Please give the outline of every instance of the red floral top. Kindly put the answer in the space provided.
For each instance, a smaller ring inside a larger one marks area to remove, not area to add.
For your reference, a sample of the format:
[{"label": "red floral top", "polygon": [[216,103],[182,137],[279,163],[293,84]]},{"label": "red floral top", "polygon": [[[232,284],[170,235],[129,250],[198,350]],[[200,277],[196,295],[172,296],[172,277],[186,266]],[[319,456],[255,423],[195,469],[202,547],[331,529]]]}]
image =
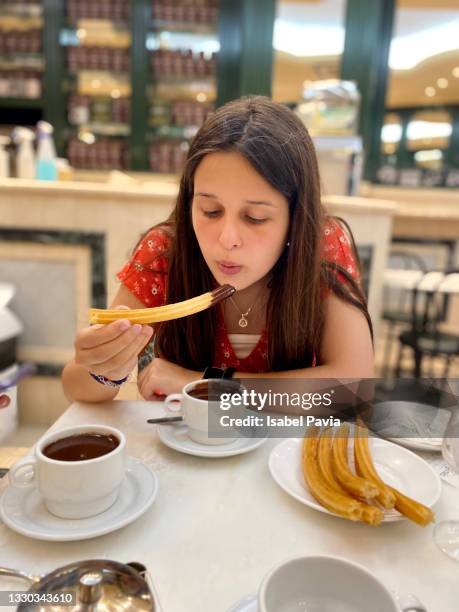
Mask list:
[{"label": "red floral top", "polygon": [[[164,305],[166,298],[166,285],[168,265],[166,252],[168,248],[170,239],[160,228],[154,228],[143,237],[131,258],[117,274],[118,279],[147,307],[154,307]],[[237,357],[229,340],[223,317],[222,310],[218,308],[219,320],[216,351],[213,365],[221,368],[234,367],[241,372],[268,372],[267,355],[267,330],[264,329],[256,345],[248,356],[244,358]],[[323,257],[329,261],[338,264],[348,271],[354,278],[358,278],[358,270],[353,256],[348,237],[336,221],[331,221],[325,226],[323,241]]]}]

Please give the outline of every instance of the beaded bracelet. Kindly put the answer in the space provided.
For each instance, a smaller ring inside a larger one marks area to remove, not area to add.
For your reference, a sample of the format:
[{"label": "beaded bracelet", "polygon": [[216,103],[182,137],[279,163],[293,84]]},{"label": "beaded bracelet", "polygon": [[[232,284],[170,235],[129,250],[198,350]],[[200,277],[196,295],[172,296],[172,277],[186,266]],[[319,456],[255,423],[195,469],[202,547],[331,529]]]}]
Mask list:
[{"label": "beaded bracelet", "polygon": [[89,372],[90,376],[99,383],[106,386],[111,387],[118,388],[128,380],[128,376],[127,376],[122,379],[116,381],[109,379],[102,375],[92,374],[94,373]]}]

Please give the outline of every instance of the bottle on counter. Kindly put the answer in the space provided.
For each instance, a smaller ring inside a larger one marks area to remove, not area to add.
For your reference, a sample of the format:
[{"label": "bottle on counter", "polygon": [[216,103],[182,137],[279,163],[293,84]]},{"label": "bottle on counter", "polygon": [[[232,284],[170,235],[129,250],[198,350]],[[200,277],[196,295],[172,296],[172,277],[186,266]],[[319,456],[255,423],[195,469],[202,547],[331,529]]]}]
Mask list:
[{"label": "bottle on counter", "polygon": [[36,159],[33,144],[35,137],[34,133],[31,129],[23,127],[18,127],[13,130],[13,142],[17,145],[16,162],[16,174],[17,178],[28,179],[34,179],[36,174]]},{"label": "bottle on counter", "polygon": [[58,179],[57,158],[53,138],[53,129],[52,125],[44,121],[39,121],[37,124],[37,135],[38,139],[36,169],[36,178],[39,180],[53,181]]},{"label": "bottle on counter", "polygon": [[10,138],[6,136],[0,135],[0,178],[8,178],[10,175],[10,164],[9,155],[5,147],[10,143]]}]

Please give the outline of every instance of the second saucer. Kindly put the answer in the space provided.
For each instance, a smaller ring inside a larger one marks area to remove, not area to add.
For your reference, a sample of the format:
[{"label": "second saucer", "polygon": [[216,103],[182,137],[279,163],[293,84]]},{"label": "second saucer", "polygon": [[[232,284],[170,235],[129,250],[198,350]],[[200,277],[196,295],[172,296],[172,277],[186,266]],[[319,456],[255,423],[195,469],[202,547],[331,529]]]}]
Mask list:
[{"label": "second saucer", "polygon": [[267,436],[257,437],[243,437],[237,438],[229,443],[216,446],[204,445],[191,440],[187,434],[188,427],[182,423],[174,424],[158,425],[157,429],[160,440],[168,447],[183,453],[201,457],[220,458],[246,453],[251,451],[262,445],[266,440]]}]

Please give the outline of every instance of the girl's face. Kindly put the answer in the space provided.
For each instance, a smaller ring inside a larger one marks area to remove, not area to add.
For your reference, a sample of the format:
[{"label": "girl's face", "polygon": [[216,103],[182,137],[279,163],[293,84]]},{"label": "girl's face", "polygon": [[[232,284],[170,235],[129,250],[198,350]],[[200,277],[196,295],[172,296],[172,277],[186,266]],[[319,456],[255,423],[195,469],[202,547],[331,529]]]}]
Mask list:
[{"label": "girl's face", "polygon": [[219,284],[229,283],[240,291],[252,285],[267,276],[285,247],[289,222],[289,209],[287,199],[270,185],[251,165],[242,155],[232,152],[217,152],[206,155],[196,170],[194,182],[194,196],[192,204],[192,223],[203,256],[213,275]]}]

